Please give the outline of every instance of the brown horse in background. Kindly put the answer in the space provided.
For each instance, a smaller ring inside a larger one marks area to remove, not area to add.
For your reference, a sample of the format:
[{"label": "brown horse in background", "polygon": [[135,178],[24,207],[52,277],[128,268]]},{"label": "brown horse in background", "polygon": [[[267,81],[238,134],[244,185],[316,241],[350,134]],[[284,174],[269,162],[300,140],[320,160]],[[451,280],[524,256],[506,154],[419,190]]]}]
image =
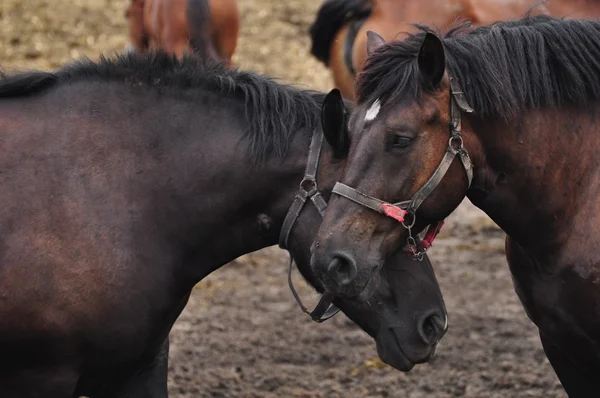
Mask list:
[{"label": "brown horse in background", "polygon": [[547,3],[547,8],[550,12],[550,15],[557,17],[564,17],[574,19],[597,19],[600,15],[600,2],[596,0],[554,0]]},{"label": "brown horse in background", "polygon": [[125,15],[129,21],[129,34],[132,47],[139,52],[161,49],[180,57],[186,52],[193,51],[205,56],[224,62],[229,65],[237,44],[239,28],[239,13],[236,0],[133,0]]},{"label": "brown horse in background", "polygon": [[[335,87],[340,89],[344,97],[355,100],[354,83],[355,77],[361,72],[367,58],[366,43],[368,30],[376,31],[386,40],[401,39],[400,34],[407,32],[414,33],[416,28],[411,24],[425,24],[438,27],[442,31],[454,25],[458,18],[468,19],[474,26],[486,25],[498,20],[514,19],[525,14],[532,5],[532,0],[506,0],[500,8],[498,3],[487,0],[361,0],[326,0],[319,11],[316,19],[310,30],[312,41],[311,54],[331,69]],[[547,8],[541,6],[536,9],[537,13],[549,13]]]}]

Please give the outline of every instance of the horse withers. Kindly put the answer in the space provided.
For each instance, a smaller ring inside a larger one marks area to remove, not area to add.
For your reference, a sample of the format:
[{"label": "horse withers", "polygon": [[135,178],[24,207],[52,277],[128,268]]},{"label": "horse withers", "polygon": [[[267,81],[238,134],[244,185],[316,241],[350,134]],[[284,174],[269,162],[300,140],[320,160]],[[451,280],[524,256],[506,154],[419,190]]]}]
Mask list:
[{"label": "horse withers", "polygon": [[[346,159],[322,142],[321,105],[340,105],[338,92],[329,95],[300,91],[249,72],[240,72],[190,55],[179,60],[163,53],[127,54],[111,60],[81,61],[55,72],[33,72],[0,79],[0,183],[0,347],[0,389],[2,397],[167,397],[168,334],[187,301],[194,285],[215,270],[242,255],[279,242],[293,254],[303,275],[322,292],[309,267],[310,248],[322,218],[313,203],[323,210]],[[430,265],[417,264],[399,252],[382,268],[369,305],[335,296],[333,302],[375,339],[381,359],[403,371],[432,358],[436,344],[446,331],[447,318],[441,294]],[[313,316],[319,320],[329,314],[319,309]],[[307,196],[298,187],[303,178]],[[326,292],[325,305],[334,296]]]},{"label": "horse withers", "polygon": [[[350,141],[347,164],[327,211],[315,243],[312,267],[327,289],[351,296],[364,289],[399,243],[417,259],[426,248],[410,239],[425,228],[436,230],[440,222],[457,207],[466,195],[507,233],[506,251],[515,289],[530,319],[537,325],[546,355],[570,397],[592,397],[600,393],[600,288],[599,203],[600,93],[600,21],[556,19],[542,15],[471,30],[453,29],[444,39],[427,27],[403,41],[387,42],[373,31],[369,35],[369,59],[358,83],[358,104],[347,127],[339,123],[325,133],[330,143]],[[331,262],[358,265],[351,275],[327,272]],[[342,114],[332,106],[326,118],[340,121]]]},{"label": "horse withers", "polygon": [[180,57],[185,53],[194,52],[204,57],[209,57],[230,65],[237,43],[239,28],[239,14],[237,0],[132,0],[125,14],[129,24],[129,35],[131,49],[140,52],[156,50],[160,49]]}]

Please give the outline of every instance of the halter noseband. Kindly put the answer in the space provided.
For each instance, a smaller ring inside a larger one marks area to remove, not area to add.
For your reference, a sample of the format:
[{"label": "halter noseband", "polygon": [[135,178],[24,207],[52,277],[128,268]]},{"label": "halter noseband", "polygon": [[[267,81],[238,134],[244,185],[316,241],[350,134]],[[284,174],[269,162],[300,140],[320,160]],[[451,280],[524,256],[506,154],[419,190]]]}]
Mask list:
[{"label": "halter noseband", "polygon": [[[470,187],[473,175],[473,166],[468,153],[463,144],[461,125],[461,111],[472,113],[473,109],[469,105],[457,81],[451,77],[450,82],[450,136],[445,154],[438,166],[432,175],[418,191],[408,200],[392,204],[370,196],[342,183],[337,182],[332,192],[361,205],[395,219],[399,222],[408,230],[409,236],[407,240],[406,251],[415,259],[420,261],[443,225],[443,221],[430,225],[424,238],[418,245],[412,235],[411,229],[414,225],[416,220],[416,212],[423,202],[435,189],[443,179],[454,159],[458,154],[467,176]],[[407,214],[411,216],[410,224],[406,222]]]},{"label": "halter noseband", "polygon": [[[280,248],[287,250],[289,236],[293,227],[309,198],[323,218],[327,204],[320,193],[317,186],[316,177],[322,145],[324,137],[323,132],[318,128],[314,133],[311,139],[307,164],[304,177],[300,184],[299,189],[289,210],[284,220],[280,234],[279,243]],[[290,260],[288,268],[288,284],[295,299],[303,312],[309,315],[313,321],[322,322],[337,314],[340,310],[336,306],[332,304],[335,294],[325,290],[313,311],[309,311],[303,304],[292,282],[292,267],[294,260],[290,252]]]}]

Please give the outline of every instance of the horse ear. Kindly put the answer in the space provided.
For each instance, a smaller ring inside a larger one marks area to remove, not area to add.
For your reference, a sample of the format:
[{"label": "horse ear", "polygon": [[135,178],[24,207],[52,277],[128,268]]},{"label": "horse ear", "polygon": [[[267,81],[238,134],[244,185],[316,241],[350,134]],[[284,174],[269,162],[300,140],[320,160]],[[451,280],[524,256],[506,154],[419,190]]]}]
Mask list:
[{"label": "horse ear", "polygon": [[420,49],[418,57],[418,64],[424,84],[433,87],[437,87],[443,78],[445,70],[445,54],[443,42],[437,35],[427,32]]},{"label": "horse ear", "polygon": [[367,56],[371,56],[372,53],[378,48],[385,44],[385,41],[382,36],[381,36],[377,33],[371,30],[367,30]]},{"label": "horse ear", "polygon": [[333,89],[328,93],[324,99],[322,107],[321,120],[324,137],[333,149],[336,156],[344,156],[348,154],[349,148],[349,141],[346,114],[346,109],[339,89]]}]

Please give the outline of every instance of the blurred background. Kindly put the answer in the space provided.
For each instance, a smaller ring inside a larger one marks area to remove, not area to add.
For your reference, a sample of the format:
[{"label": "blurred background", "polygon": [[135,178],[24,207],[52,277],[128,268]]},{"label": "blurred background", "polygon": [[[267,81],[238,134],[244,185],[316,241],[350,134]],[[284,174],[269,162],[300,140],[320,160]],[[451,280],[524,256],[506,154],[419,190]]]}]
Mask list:
[{"label": "blurred background", "polygon": [[[504,253],[504,234],[481,212],[466,201],[450,218],[430,253],[448,308],[450,327],[431,362],[417,367],[407,374],[396,371],[379,361],[373,341],[342,314],[323,324],[315,324],[298,309],[286,283],[287,253],[273,247],[242,257],[209,276],[197,286],[188,305],[171,333],[170,397],[179,397],[478,397],[566,397],[541,348],[536,328],[527,318],[514,292]],[[125,12],[130,0],[0,0],[0,64],[7,73],[27,69],[52,70],[83,55],[95,60],[100,53],[122,52],[129,40]],[[277,77],[283,82],[320,90],[330,90],[333,86],[329,73],[310,53],[309,29],[322,0],[238,0],[241,15],[239,39],[233,62],[240,67]],[[296,276],[301,292],[310,297],[312,291]]]}]

